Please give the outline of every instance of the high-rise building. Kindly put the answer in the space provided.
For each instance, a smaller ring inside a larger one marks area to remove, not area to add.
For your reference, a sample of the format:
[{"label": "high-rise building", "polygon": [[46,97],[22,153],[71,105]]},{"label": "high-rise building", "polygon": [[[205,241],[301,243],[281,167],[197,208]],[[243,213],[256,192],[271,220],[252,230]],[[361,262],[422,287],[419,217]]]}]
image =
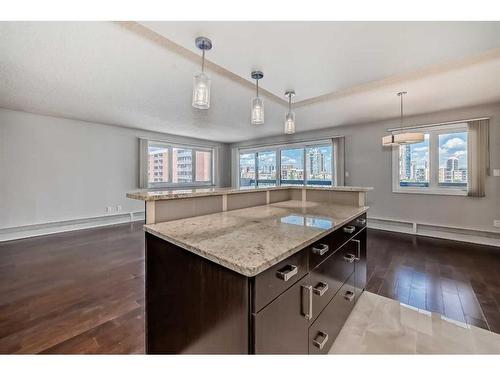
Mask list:
[{"label": "high-rise building", "polygon": [[149,154],[148,156],[149,160],[148,167],[148,182],[164,182],[168,181],[168,150],[164,149],[149,150]]},{"label": "high-rise building", "polygon": [[457,170],[459,169],[458,164],[458,158],[454,157],[450,157],[447,161],[447,170],[451,171],[453,170]]}]

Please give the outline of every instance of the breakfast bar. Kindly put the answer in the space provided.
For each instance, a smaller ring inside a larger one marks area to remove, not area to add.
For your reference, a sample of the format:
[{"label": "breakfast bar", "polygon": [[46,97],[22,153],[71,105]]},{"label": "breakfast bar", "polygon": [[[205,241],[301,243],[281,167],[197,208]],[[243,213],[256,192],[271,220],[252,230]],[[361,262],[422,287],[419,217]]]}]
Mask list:
[{"label": "breakfast bar", "polygon": [[248,190],[211,188],[176,191],[141,191],[127,194],[132,198],[146,201],[146,353],[181,353],[316,354],[327,353],[366,284],[366,194],[371,188],[347,187],[330,188],[304,187],[275,187]]}]

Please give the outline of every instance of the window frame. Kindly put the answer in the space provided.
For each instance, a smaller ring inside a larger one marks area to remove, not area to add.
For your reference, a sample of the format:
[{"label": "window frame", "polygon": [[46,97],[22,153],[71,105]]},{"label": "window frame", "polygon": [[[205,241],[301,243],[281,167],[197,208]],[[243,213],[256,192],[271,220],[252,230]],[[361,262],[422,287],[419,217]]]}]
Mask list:
[{"label": "window frame", "polygon": [[[320,139],[311,141],[280,144],[266,146],[243,148],[238,148],[236,155],[237,176],[236,183],[239,189],[240,185],[240,155],[243,154],[255,153],[255,186],[249,186],[244,188],[251,189],[259,189],[258,180],[259,180],[258,171],[259,167],[258,162],[258,153],[275,151],[276,161],[276,187],[283,186],[301,186],[305,187],[310,185],[306,185],[306,156],[306,148],[311,147],[332,146],[331,166],[332,174],[332,185],[326,185],[323,187],[331,187],[338,186],[338,174],[336,161],[338,157],[338,151],[333,138],[329,138],[327,139]],[[304,170],[303,175],[303,184],[290,185],[286,184],[282,185],[281,172],[281,152],[284,150],[289,150],[292,149],[303,149],[303,166]]]},{"label": "window frame", "polygon": [[[421,194],[448,195],[463,196],[467,196],[467,188],[468,184],[459,186],[439,186],[439,135],[453,133],[468,132],[467,123],[457,123],[453,124],[443,125],[413,129],[410,131],[429,134],[429,187],[416,187],[410,186],[408,187],[400,186],[399,155],[400,146],[392,147],[392,193],[398,193]],[[470,173],[468,165],[467,173]]]},{"label": "window frame", "polygon": [[[146,139],[140,139],[141,143],[140,147],[141,147],[140,175],[141,175],[140,187],[149,189],[170,188],[208,187],[211,186],[215,186],[215,167],[216,149],[215,147],[176,143],[166,141]],[[166,182],[150,182],[148,178],[149,147],[161,147],[168,150],[168,177]],[[187,149],[191,150],[191,182],[187,183],[182,182],[173,183],[173,148],[182,149]],[[196,181],[196,151],[210,152],[211,156],[210,175],[210,181]]]}]

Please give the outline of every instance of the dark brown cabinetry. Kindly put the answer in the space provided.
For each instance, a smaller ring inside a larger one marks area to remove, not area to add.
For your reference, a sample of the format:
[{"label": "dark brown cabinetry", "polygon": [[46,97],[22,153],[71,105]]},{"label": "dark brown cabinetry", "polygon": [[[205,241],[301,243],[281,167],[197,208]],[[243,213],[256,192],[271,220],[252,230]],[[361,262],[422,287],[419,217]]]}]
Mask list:
[{"label": "dark brown cabinetry", "polygon": [[256,276],[249,278],[207,260],[149,234],[146,234],[146,347],[148,353],[231,353],[314,354],[327,353],[366,284],[366,215],[364,214],[342,227]]}]

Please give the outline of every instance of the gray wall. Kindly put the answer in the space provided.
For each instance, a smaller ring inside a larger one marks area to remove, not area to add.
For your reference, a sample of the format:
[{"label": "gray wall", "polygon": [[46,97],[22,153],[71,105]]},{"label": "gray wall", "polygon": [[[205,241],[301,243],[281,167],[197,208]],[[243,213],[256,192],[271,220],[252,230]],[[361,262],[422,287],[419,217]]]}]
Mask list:
[{"label": "gray wall", "polygon": [[85,122],[0,109],[0,228],[5,228],[106,215],[105,208],[111,205],[115,214],[117,204],[122,206],[121,212],[144,211],[144,203],[126,198],[126,192],[137,189],[139,182],[139,146],[138,137],[152,138],[180,143],[191,143],[214,146],[218,149],[217,186],[230,186],[230,149],[228,145],[176,136],[100,124]]},{"label": "gray wall", "polygon": [[[397,126],[399,121],[395,120],[349,126],[335,127],[309,132],[297,133],[292,136],[281,136],[230,145],[233,147],[248,146],[259,144],[277,143],[340,135],[345,135],[345,158],[346,170],[349,174],[345,181],[345,185],[372,186],[375,190],[367,194],[370,207],[369,216],[378,218],[402,220],[421,223],[492,231],[500,231],[500,229],[493,226],[493,219],[500,219],[500,177],[486,177],[486,198],[477,198],[458,196],[426,195],[392,193],[391,150],[381,146],[381,137],[387,134],[385,129]],[[420,124],[458,120],[491,115],[490,127],[491,131],[491,168],[500,168],[500,104],[496,104],[465,108],[406,118],[406,124]],[[296,126],[300,127],[301,120],[298,114]]]}]

